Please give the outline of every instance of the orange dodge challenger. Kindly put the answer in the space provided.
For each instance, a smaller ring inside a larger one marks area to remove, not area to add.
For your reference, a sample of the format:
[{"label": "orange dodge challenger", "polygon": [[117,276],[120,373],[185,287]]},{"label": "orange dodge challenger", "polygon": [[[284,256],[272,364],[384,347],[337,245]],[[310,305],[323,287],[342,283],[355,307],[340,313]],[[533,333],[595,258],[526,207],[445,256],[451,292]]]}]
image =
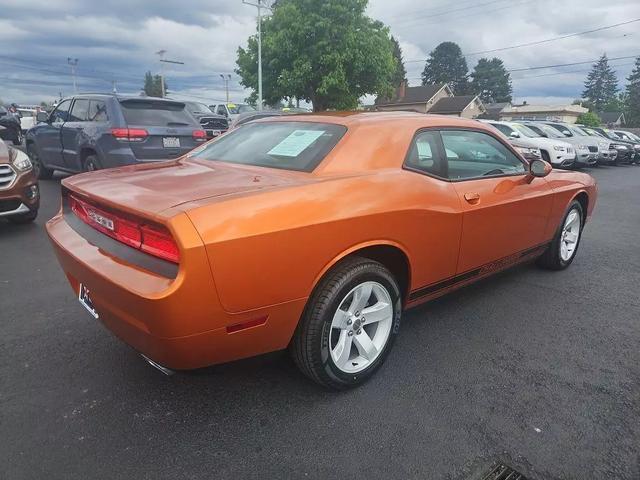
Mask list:
[{"label": "orange dodge challenger", "polygon": [[301,371],[320,384],[338,389],[360,384],[381,367],[399,331],[402,311],[518,263],[535,259],[541,267],[558,270],[568,267],[576,255],[584,225],[593,212],[597,191],[593,178],[583,173],[558,171],[542,160],[526,161],[500,133],[474,120],[401,112],[292,115],[254,121],[208,143],[177,160],[80,174],[62,181],[62,211],[46,225],[59,260],[79,300],[94,317],[160,369],[191,369],[288,348]]}]

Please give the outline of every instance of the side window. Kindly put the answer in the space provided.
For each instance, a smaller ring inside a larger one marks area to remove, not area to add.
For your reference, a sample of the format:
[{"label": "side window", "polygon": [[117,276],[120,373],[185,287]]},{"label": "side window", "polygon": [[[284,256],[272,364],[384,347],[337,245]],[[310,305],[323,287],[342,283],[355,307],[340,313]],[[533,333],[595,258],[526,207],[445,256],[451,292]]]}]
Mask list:
[{"label": "side window", "polygon": [[97,100],[91,100],[89,107],[88,116],[88,120],[92,122],[103,122],[108,121],[107,108],[105,102]]},{"label": "side window", "polygon": [[495,128],[508,137],[511,136],[512,132],[516,131],[510,127],[506,125],[501,124],[497,124],[491,123],[490,125]]},{"label": "side window", "polygon": [[56,109],[52,113],[50,119],[52,123],[62,123],[67,121],[68,113],[69,108],[71,104],[71,100],[65,100],[58,105]]},{"label": "side window", "polygon": [[440,152],[439,137],[439,132],[435,131],[424,131],[418,133],[415,137],[405,164],[409,167],[433,175],[441,177],[446,177],[446,163]]},{"label": "side window", "polygon": [[526,171],[524,163],[504,145],[489,134],[472,131],[442,131],[441,134],[447,160],[448,179],[457,180],[494,176],[520,174]]},{"label": "side window", "polygon": [[69,116],[68,117],[68,122],[83,122],[88,120],[89,99],[77,99],[74,103]]},{"label": "side window", "polygon": [[227,113],[224,105],[218,105],[217,108],[216,114],[227,116]]}]

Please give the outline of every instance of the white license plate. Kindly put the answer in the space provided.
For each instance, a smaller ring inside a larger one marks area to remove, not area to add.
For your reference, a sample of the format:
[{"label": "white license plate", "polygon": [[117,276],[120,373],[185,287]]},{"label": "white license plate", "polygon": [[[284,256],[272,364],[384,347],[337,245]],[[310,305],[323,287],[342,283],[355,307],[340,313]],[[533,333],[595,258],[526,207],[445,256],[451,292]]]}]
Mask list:
[{"label": "white license plate", "polygon": [[210,130],[206,132],[209,136],[214,137],[218,136],[222,133],[221,132],[220,130]]},{"label": "white license plate", "polygon": [[180,139],[177,137],[163,137],[163,147],[166,148],[179,148],[180,146]]},{"label": "white license plate", "polygon": [[79,289],[79,293],[78,297],[79,301],[89,312],[94,318],[98,319],[100,317],[94,307],[90,297],[90,293],[86,286],[80,283]]}]

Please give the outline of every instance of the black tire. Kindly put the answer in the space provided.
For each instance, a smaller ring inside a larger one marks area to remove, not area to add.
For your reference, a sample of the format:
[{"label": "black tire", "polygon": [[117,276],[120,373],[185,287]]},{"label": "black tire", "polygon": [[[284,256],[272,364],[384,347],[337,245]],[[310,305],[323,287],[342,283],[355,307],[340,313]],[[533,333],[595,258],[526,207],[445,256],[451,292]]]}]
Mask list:
[{"label": "black tire", "polygon": [[[537,259],[536,263],[539,267],[551,270],[562,270],[566,268],[572,263],[576,256],[580,245],[584,225],[585,213],[580,202],[574,199],[570,204],[565,214],[551,243],[543,255]],[[563,229],[568,217],[573,211],[577,211],[579,215],[579,227],[577,243],[571,257],[564,261],[561,255],[561,243],[563,240]]]},{"label": "black tire", "polygon": [[[379,263],[366,258],[352,257],[340,263],[325,275],[310,297],[301,319],[297,327],[290,345],[290,351],[295,363],[304,374],[322,386],[336,390],[351,388],[361,384],[371,377],[384,362],[392,347],[399,330],[401,313],[401,297],[399,288],[396,280],[386,267]],[[334,315],[353,289],[365,282],[376,282],[386,290],[391,300],[392,314],[390,332],[386,341],[375,358],[366,368],[356,373],[347,373],[336,366],[330,352],[331,326]]]},{"label": "black tire", "polygon": [[33,222],[37,218],[38,210],[33,210],[28,213],[7,217],[10,222],[16,224],[25,224]]},{"label": "black tire", "polygon": [[84,160],[82,166],[84,172],[89,172],[101,169],[101,166],[99,161],[98,160],[96,155],[88,155]]},{"label": "black tire", "polygon": [[33,165],[34,170],[37,178],[46,180],[52,178],[53,174],[53,170],[45,167],[42,163],[36,148],[34,144],[30,143],[27,146],[27,153]]},{"label": "black tire", "polygon": [[12,142],[14,145],[18,146],[22,145],[23,141],[23,134],[21,128],[18,127],[15,132],[14,135]]}]

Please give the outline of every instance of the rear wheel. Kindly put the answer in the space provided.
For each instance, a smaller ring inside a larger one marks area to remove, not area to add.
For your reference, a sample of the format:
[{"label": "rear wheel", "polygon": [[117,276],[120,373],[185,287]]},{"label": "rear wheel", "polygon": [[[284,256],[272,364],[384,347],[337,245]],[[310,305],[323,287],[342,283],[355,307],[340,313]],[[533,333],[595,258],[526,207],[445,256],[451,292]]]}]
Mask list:
[{"label": "rear wheel", "polygon": [[572,262],[577,252],[581,238],[582,230],[584,219],[584,214],[582,206],[578,201],[574,200],[570,205],[567,212],[563,218],[562,224],[556,235],[547,250],[536,262],[540,267],[553,270],[561,270],[567,268]]},{"label": "rear wheel", "polygon": [[33,165],[34,171],[38,179],[48,179],[52,178],[53,170],[45,167],[42,162],[39,156],[36,148],[34,144],[30,143],[27,146],[27,153]]},{"label": "rear wheel", "polygon": [[96,156],[94,155],[88,155],[83,162],[83,171],[88,172],[97,170],[101,168],[100,164]]},{"label": "rear wheel", "polygon": [[290,348],[294,361],[304,374],[321,385],[334,389],[346,389],[363,383],[382,365],[392,347],[400,326],[401,304],[399,288],[393,275],[380,263],[368,259],[356,257],[343,262],[327,274],[311,297],[294,335]]}]

